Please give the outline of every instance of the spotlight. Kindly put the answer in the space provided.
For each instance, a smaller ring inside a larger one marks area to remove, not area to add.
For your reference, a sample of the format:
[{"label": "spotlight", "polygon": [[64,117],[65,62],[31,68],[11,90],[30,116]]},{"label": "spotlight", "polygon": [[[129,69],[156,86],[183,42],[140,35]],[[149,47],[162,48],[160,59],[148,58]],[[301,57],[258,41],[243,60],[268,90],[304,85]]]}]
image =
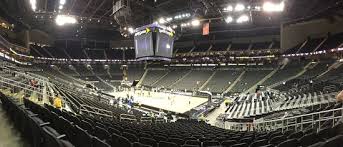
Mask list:
[{"label": "spotlight", "polygon": [[231,5],[227,6],[225,9],[224,7],[224,11],[229,11],[229,12],[233,11],[233,7],[234,6]]},{"label": "spotlight", "polygon": [[129,33],[132,34],[134,33],[134,29],[131,27],[129,27],[128,30]]},{"label": "spotlight", "polygon": [[61,26],[67,24],[73,24],[77,23],[76,19],[72,16],[64,15],[57,15],[57,16],[55,20],[56,24]]},{"label": "spotlight", "polygon": [[243,11],[245,8],[246,7],[242,4],[237,4],[235,7],[235,11]]},{"label": "spotlight", "polygon": [[173,25],[172,27],[173,29],[177,28],[177,25]]},{"label": "spotlight", "polygon": [[61,0],[59,1],[60,5],[64,5],[66,2],[66,0]]},{"label": "spotlight", "polygon": [[199,26],[200,25],[200,21],[197,19],[196,19],[191,22],[192,26]]},{"label": "spotlight", "polygon": [[225,20],[226,23],[230,23],[233,22],[233,18],[230,16],[228,16]]},{"label": "spotlight", "polygon": [[164,18],[160,18],[158,22],[161,24],[167,23],[166,22],[166,20]]},{"label": "spotlight", "polygon": [[165,20],[168,22],[172,21],[172,19],[174,18],[170,17]]},{"label": "spotlight", "polygon": [[239,17],[236,21],[238,23],[243,23],[249,21],[249,17],[247,15],[243,15]]},{"label": "spotlight", "polygon": [[36,4],[37,4],[36,0],[30,0],[31,7],[33,11],[36,11],[36,7],[37,9]]},{"label": "spotlight", "polygon": [[281,3],[277,4],[270,2],[265,2],[263,5],[263,11],[270,12],[280,12],[284,10],[284,2],[282,1]]}]

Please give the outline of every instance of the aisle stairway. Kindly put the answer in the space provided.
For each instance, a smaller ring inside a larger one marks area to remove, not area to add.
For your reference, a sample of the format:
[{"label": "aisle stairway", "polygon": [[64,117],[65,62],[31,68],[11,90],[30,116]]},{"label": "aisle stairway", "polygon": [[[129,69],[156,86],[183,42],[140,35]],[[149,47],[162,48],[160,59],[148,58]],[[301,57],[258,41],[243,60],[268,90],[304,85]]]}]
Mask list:
[{"label": "aisle stairway", "polygon": [[214,126],[215,126],[215,125],[217,121],[218,116],[227,109],[226,108],[226,107],[224,102],[219,105],[221,106],[217,108],[206,116],[206,120],[208,120],[208,123]]},{"label": "aisle stairway", "polygon": [[[13,122],[9,122],[9,120],[6,113],[4,111],[1,104],[0,105],[0,143],[0,147],[26,147],[24,142],[20,136],[19,132],[18,132],[14,129]],[[9,90],[3,90],[1,89],[0,91],[4,93],[16,96],[19,96],[23,94],[21,93],[17,93],[11,94]],[[1,102],[0,100],[0,104]]]},{"label": "aisle stairway", "polygon": [[19,133],[15,130],[12,122],[9,122],[8,118],[3,109],[1,105],[0,106],[0,133],[0,147],[25,147],[24,144],[25,144],[23,140],[21,138]]},{"label": "aisle stairway", "polygon": [[278,70],[277,68],[275,69],[266,76],[253,86],[243,93],[253,92],[251,93],[253,93],[257,87],[257,86],[262,84],[263,83],[275,74]]},{"label": "aisle stairway", "polygon": [[211,81],[214,76],[215,74],[216,76],[217,71],[218,70],[214,71],[210,77],[205,81],[199,89],[199,91],[202,91],[205,86],[210,82],[208,81]]},{"label": "aisle stairway", "polygon": [[[299,77],[305,73],[312,64],[311,62],[309,63],[304,67],[302,71],[301,71],[297,74],[283,81],[288,81],[296,78]],[[269,86],[269,88],[273,88],[282,84],[284,82],[282,81],[275,83],[274,84]]]},{"label": "aisle stairway", "polygon": [[228,92],[240,81],[242,77],[245,73],[247,71],[243,71],[235,81],[222,93],[227,93]]}]

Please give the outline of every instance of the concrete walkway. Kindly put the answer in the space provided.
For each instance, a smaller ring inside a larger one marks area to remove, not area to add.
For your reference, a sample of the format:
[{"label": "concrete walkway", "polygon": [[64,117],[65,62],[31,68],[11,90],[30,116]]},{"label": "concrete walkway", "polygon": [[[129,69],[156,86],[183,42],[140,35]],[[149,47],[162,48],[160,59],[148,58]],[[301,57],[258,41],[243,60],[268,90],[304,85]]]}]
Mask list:
[{"label": "concrete walkway", "polygon": [[206,118],[208,121],[208,123],[214,126],[215,126],[216,122],[217,122],[216,118],[221,114],[225,113],[226,107],[224,102],[223,101],[220,105],[220,107],[216,108],[213,112],[209,113]]},{"label": "concrete walkway", "polygon": [[20,135],[15,129],[13,125],[13,122],[11,122],[2,107],[1,100],[0,103],[0,147],[28,147],[28,145],[23,142],[20,136]]}]

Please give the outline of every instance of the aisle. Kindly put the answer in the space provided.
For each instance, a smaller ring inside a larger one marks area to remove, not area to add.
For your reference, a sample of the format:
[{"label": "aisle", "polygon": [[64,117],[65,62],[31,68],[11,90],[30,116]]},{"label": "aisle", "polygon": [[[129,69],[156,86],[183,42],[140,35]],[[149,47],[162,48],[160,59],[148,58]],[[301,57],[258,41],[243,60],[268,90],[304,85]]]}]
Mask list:
[{"label": "aisle", "polygon": [[12,122],[10,122],[6,114],[2,108],[2,105],[0,100],[0,147],[24,147],[24,144],[20,137],[19,133],[13,128]]},{"label": "aisle", "polygon": [[225,113],[226,108],[225,103],[226,102],[222,102],[220,105],[220,107],[215,109],[214,111],[208,114],[206,118],[208,121],[208,123],[214,126],[216,125],[214,124],[218,121],[216,119],[220,114]]}]

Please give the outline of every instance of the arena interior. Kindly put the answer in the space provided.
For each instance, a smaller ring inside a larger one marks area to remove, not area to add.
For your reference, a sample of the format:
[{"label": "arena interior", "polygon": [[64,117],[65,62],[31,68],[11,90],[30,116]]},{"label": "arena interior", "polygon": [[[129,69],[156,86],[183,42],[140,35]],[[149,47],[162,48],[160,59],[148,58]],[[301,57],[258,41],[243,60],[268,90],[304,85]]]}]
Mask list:
[{"label": "arena interior", "polygon": [[0,0],[0,147],[343,147],[343,1],[339,0]]}]

